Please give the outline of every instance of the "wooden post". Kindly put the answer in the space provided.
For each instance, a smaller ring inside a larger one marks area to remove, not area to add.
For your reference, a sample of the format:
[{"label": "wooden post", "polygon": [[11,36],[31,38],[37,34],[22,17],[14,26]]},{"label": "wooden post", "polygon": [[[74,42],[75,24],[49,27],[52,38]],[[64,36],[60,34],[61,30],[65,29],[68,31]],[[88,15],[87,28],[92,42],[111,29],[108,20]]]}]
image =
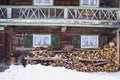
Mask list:
[{"label": "wooden post", "polygon": [[120,55],[119,51],[120,47],[120,40],[119,42],[120,38],[120,33],[119,35],[120,29],[118,29],[116,34],[117,38],[117,59],[120,64]]},{"label": "wooden post", "polygon": [[120,11],[115,12],[117,13],[117,20],[120,20]]},{"label": "wooden post", "polygon": [[66,8],[64,8],[64,19],[68,19],[68,9]]},{"label": "wooden post", "polygon": [[9,35],[10,33],[10,44],[9,42],[10,47],[9,45],[10,50],[10,54],[12,54],[12,32],[10,30]]},{"label": "wooden post", "polygon": [[11,15],[12,13],[12,8],[7,8],[7,18],[9,18],[9,19],[13,16]]}]

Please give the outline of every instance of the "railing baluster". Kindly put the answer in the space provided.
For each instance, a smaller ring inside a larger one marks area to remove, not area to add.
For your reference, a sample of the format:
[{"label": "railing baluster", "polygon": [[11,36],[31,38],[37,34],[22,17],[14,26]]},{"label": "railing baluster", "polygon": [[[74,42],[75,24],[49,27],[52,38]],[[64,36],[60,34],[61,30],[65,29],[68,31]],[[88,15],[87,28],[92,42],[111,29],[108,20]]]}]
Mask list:
[{"label": "railing baluster", "polygon": [[50,9],[48,9],[48,18],[50,18]]},{"label": "railing baluster", "polygon": [[62,9],[58,15],[57,19],[58,18],[61,18],[61,14],[65,11]]},{"label": "railing baluster", "polygon": [[30,18],[34,18],[33,17],[37,18],[36,14],[35,14],[37,10],[36,8],[35,10],[32,8],[30,9],[32,13],[31,14]]},{"label": "railing baluster", "polygon": [[97,12],[100,10],[97,10],[94,12],[94,16],[98,21],[99,19],[97,15]]},{"label": "railing baluster", "polygon": [[113,19],[117,20],[116,15],[116,11],[111,11],[111,19]]},{"label": "railing baluster", "polygon": [[54,10],[54,14],[55,12],[54,17],[54,18],[58,18],[56,17],[57,13],[55,8]]},{"label": "railing baluster", "polygon": [[30,18],[30,9],[27,9],[26,16],[26,18]]},{"label": "railing baluster", "polygon": [[[45,7],[39,6],[40,7],[32,6],[23,6],[21,7],[17,6],[17,8],[13,6],[11,8],[7,7],[4,8],[3,5],[1,9],[0,7],[0,18],[1,18],[5,19],[3,18],[9,19],[7,18],[11,19],[14,18],[18,19],[16,18],[31,19],[54,19],[52,18],[57,19],[62,19],[60,18],[67,19],[77,19],[81,20],[79,19],[94,20],[92,19],[97,20],[116,20],[120,17],[118,16],[119,14],[119,8],[118,10],[113,8],[114,9],[110,8],[111,9],[107,8],[89,8],[73,7],[49,7],[45,6],[47,7],[43,6]],[[15,18],[14,16],[15,14]]]},{"label": "railing baluster", "polygon": [[101,10],[99,10],[99,15],[98,13],[99,18],[97,19],[101,20],[102,18]]},{"label": "railing baluster", "polygon": [[41,12],[45,19],[46,18],[47,18],[43,11],[42,10],[41,8],[40,10]]},{"label": "railing baluster", "polygon": [[0,11],[0,17],[3,18],[7,18],[7,16],[5,16],[5,14],[7,11],[7,9],[5,8],[1,8]]},{"label": "railing baluster", "polygon": [[21,13],[20,18],[27,18],[27,15],[26,17],[25,13],[27,10],[28,9],[24,9],[22,8],[20,13],[20,15]]},{"label": "railing baluster", "polygon": [[75,17],[70,10],[70,8],[68,11],[74,20]]},{"label": "railing baluster", "polygon": [[21,18],[21,15],[22,9],[19,9],[18,16],[18,18]]},{"label": "railing baluster", "polygon": [[81,10],[76,11],[78,12],[78,20],[81,16],[82,18],[82,15],[80,11]]},{"label": "railing baluster", "polygon": [[104,20],[106,16],[107,10],[105,13],[105,10],[102,10],[103,16],[101,20]]},{"label": "railing baluster", "polygon": [[42,17],[41,16],[40,13],[40,9],[38,9],[38,18]]}]

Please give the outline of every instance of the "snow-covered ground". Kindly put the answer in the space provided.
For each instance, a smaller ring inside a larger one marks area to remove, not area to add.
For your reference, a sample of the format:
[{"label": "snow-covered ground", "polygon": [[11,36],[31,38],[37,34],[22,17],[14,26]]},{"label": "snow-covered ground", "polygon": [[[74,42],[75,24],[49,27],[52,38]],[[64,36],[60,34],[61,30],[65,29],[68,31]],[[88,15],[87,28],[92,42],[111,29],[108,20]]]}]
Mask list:
[{"label": "snow-covered ground", "polygon": [[11,65],[9,69],[5,70],[5,72],[0,73],[0,80],[120,80],[120,72],[109,73],[105,72],[96,72],[92,73],[84,72],[78,72],[74,70],[66,69],[62,67],[57,67],[43,66],[39,64],[35,65],[28,65],[25,67],[18,65],[20,66]]}]

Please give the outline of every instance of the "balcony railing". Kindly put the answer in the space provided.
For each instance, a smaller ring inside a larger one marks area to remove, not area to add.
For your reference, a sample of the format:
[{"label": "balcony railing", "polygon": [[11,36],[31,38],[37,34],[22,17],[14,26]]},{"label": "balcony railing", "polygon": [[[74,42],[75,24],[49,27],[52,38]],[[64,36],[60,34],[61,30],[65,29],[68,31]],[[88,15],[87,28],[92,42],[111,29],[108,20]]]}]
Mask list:
[{"label": "balcony railing", "polygon": [[0,6],[0,19],[11,19],[9,18],[14,19],[81,19],[92,20],[90,19],[99,20],[116,20],[118,19],[117,14],[118,16],[118,12],[120,9],[116,8],[87,8],[77,7],[73,7],[67,6],[69,7],[53,6],[48,6],[50,7],[42,6]]},{"label": "balcony railing", "polygon": [[[6,21],[7,22],[10,23],[10,21],[13,22],[15,22],[10,25],[16,24],[15,23],[16,21],[16,23],[20,22],[19,19],[20,21],[21,19],[21,23],[24,22],[26,20],[30,20],[25,22],[28,22],[32,24],[32,20],[37,23],[37,22],[42,25],[43,22],[44,26],[46,23],[45,19],[46,20],[47,19],[49,24],[51,23],[55,25],[61,25],[65,26],[62,23],[64,23],[68,25],[74,24],[78,26],[80,25],[78,24],[82,24],[84,23],[79,21],[81,20],[90,21],[91,24],[92,23],[91,20],[98,21],[119,21],[120,19],[120,9],[118,8],[101,8],[83,7],[85,8],[81,7],[65,6],[66,7],[62,6],[0,6],[0,22],[3,22],[3,24],[1,23],[0,25],[4,25]],[[86,22],[87,25],[89,22]],[[99,24],[97,23],[99,22],[95,23],[95,24]],[[56,19],[56,23],[55,21]],[[40,20],[41,22],[39,22]],[[68,23],[72,23],[70,24]],[[21,25],[23,25],[21,24],[19,24]],[[61,22],[60,21],[61,19]],[[104,22],[103,23],[104,25]],[[118,25],[118,22],[117,23]]]}]

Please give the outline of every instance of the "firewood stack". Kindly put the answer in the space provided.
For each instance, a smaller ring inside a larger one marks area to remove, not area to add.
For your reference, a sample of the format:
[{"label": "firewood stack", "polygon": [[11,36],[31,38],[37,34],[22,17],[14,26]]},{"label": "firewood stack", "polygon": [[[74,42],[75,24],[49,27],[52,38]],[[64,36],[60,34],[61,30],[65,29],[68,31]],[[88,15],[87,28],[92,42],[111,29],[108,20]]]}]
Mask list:
[{"label": "firewood stack", "polygon": [[[57,59],[50,63],[50,65],[51,65],[55,67],[60,66],[64,67],[63,66],[68,69],[74,69],[78,71],[91,72],[104,71],[109,72],[113,72],[118,71],[118,70],[120,66],[117,60],[117,51],[115,47],[111,47],[106,49],[100,50],[92,50],[82,51],[78,51],[74,52],[76,51],[71,52],[67,51],[69,52],[52,52],[54,51],[40,52],[32,53],[32,56],[28,56],[31,57],[44,57],[46,58],[55,57]],[[59,58],[58,60],[57,58]]]}]

